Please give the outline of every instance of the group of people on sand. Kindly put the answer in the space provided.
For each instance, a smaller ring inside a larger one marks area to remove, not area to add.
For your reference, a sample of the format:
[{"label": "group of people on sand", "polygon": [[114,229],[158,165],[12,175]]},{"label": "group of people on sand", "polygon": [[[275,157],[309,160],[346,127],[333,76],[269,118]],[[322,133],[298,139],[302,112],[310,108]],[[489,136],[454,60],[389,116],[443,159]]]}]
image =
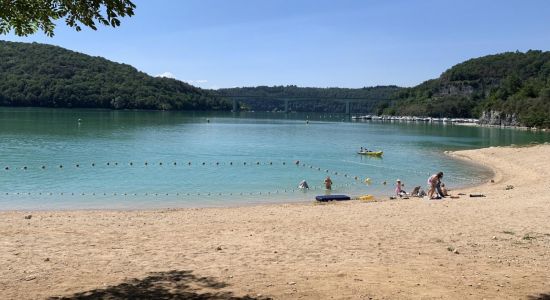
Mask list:
[{"label": "group of people on sand", "polygon": [[[435,198],[439,199],[443,197],[448,196],[448,192],[445,186],[441,181],[443,177],[443,172],[439,172],[435,174],[434,174],[429,177],[427,182],[429,187],[428,195],[430,199],[434,199]],[[434,198],[434,193],[435,193],[437,192],[436,196]]]},{"label": "group of people on sand", "polygon": [[[415,197],[423,197],[427,195],[430,199],[440,199],[449,195],[444,183],[442,184],[443,172],[439,172],[434,174],[429,177],[427,182],[428,186],[428,190],[427,194],[420,186],[415,187],[411,193],[407,193],[404,189],[404,183],[399,179],[396,180],[396,186],[395,190],[396,196],[401,198],[410,196]],[[325,190],[331,190],[333,183],[329,175],[324,179]],[[309,189],[309,186],[306,180],[302,180],[297,187],[300,189]]]},{"label": "group of people on sand", "polygon": [[420,186],[415,187],[409,195],[404,189],[404,185],[399,178],[397,179],[395,192],[397,197],[405,197],[409,196],[416,197],[423,197],[427,195],[430,199],[440,199],[444,197],[449,196],[448,191],[443,182],[442,184],[443,172],[439,172],[434,174],[429,177],[427,182],[428,186],[428,190],[427,194]]}]

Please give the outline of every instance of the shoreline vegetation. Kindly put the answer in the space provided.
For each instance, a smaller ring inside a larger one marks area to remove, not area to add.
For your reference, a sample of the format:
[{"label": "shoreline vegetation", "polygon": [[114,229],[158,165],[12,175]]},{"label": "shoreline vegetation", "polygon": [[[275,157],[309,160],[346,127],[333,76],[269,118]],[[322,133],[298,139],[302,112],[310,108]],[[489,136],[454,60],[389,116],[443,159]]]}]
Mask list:
[{"label": "shoreline vegetation", "polygon": [[[283,97],[307,98],[330,97],[337,99],[368,98],[371,105],[365,112],[361,102],[357,101],[357,108],[353,108],[354,102],[348,108],[341,100],[339,105],[333,104],[332,112],[341,112],[350,110],[356,113],[396,116],[422,116],[434,118],[479,118],[481,123],[491,125],[519,126],[543,128],[550,128],[550,53],[537,50],[530,50],[524,53],[517,51],[485,56],[471,59],[456,65],[443,72],[440,77],[428,80],[416,86],[407,88],[391,86],[381,86],[359,89],[317,88],[301,88],[294,86],[265,86],[225,89],[221,89],[216,92],[222,96],[239,96],[247,105],[258,106],[256,98]],[[315,107],[323,111],[327,106],[312,102],[302,101],[290,106],[290,110],[307,111]],[[262,101],[261,110],[281,110],[281,104],[273,101]],[[248,99],[241,95],[249,95]]]},{"label": "shoreline vegetation", "polygon": [[288,204],[218,208],[113,211],[80,211],[0,212],[0,297],[5,299],[97,296],[139,297],[228,296],[245,299],[314,299],[371,297],[376,298],[506,298],[533,299],[550,295],[547,283],[550,267],[547,263],[550,244],[550,226],[548,222],[550,195],[547,191],[550,177],[550,144],[521,147],[496,147],[447,153],[452,157],[488,167],[494,172],[493,180],[479,186],[463,188],[452,192],[485,194],[484,199],[462,196],[458,199],[428,200],[415,199],[370,203],[355,201],[322,205]]},{"label": "shoreline vegetation", "polygon": [[[342,113],[349,110],[354,113],[395,116],[423,116],[431,118],[457,118],[464,119],[479,118],[480,123],[492,125],[550,128],[550,52],[532,50],[525,52],[509,52],[472,59],[456,65],[445,71],[439,78],[428,80],[414,87],[404,88],[393,85],[358,88],[321,88],[289,86],[259,86],[212,90],[202,89],[172,78],[154,77],[139,71],[131,66],[45,44],[0,41],[0,106],[130,109],[181,110],[207,110],[230,111],[234,109],[233,100],[237,101],[236,109],[255,111],[285,111],[335,113]],[[285,99],[291,101],[285,105]]]},{"label": "shoreline vegetation", "polygon": [[400,91],[394,104],[386,109],[386,114],[399,115],[427,115],[433,117],[470,117],[474,116],[480,118],[481,123],[493,125],[520,125],[530,127],[550,127],[550,86],[548,82],[550,74],[550,53],[537,50],[530,50],[526,52],[509,52],[470,59],[454,66],[442,73],[439,78],[426,81],[420,85]]},{"label": "shoreline vegetation", "polygon": [[140,109],[169,110],[230,110],[231,106],[227,101],[215,96],[211,92],[172,78],[154,77],[139,71],[130,65],[113,62],[101,57],[94,57],[55,46],[43,44],[0,41],[0,106],[30,107],[74,108]]}]

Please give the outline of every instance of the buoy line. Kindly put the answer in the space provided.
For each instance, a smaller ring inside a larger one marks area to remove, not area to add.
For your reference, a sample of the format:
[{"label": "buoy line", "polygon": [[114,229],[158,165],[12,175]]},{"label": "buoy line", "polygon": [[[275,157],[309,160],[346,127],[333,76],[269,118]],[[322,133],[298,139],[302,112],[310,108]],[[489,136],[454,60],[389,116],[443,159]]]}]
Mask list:
[{"label": "buoy line", "polygon": [[[0,196],[78,196],[93,196],[97,197],[106,196],[116,196],[120,197],[129,196],[145,196],[149,197],[156,196],[174,196],[182,198],[184,196],[199,196],[203,197],[216,196],[260,196],[281,194],[304,193],[318,191],[325,191],[324,187],[320,185],[316,185],[309,188],[310,189],[288,188],[283,188],[274,190],[245,192],[175,192],[169,193],[157,191],[151,192],[91,192],[90,191],[84,192],[35,192],[25,192],[21,191],[17,192],[1,192]],[[338,185],[333,185],[334,189],[333,191],[351,186],[353,184],[342,184]]]}]

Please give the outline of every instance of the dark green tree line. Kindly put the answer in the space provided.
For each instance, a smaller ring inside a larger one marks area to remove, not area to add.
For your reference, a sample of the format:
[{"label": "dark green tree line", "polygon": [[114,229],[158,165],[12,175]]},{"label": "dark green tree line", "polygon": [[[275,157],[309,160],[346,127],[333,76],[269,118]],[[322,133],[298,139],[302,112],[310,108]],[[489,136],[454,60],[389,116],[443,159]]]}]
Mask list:
[{"label": "dark green tree line", "polygon": [[386,86],[368,87],[356,89],[344,88],[322,88],[300,87],[293,85],[287,86],[265,86],[222,89],[215,91],[219,96],[245,96],[237,99],[245,109],[257,111],[282,111],[284,108],[284,102],[280,99],[288,99],[293,100],[290,104],[290,110],[300,112],[314,112],[341,113],[345,112],[345,103],[341,100],[346,99],[352,99],[351,107],[353,112],[358,113],[372,113],[382,103],[387,103],[400,88],[396,86]]},{"label": "dark green tree line", "polygon": [[174,79],[152,77],[128,65],[111,62],[103,58],[93,57],[54,46],[0,41],[0,105],[7,106],[75,107],[125,109],[191,110],[231,110],[230,102],[215,96],[210,92]]}]

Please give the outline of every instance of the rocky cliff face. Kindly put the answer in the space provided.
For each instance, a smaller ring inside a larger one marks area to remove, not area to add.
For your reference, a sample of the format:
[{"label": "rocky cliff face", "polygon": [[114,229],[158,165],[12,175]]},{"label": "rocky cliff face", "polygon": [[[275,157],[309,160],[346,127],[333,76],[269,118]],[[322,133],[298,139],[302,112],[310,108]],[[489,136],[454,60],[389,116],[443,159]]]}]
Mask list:
[{"label": "rocky cliff face", "polygon": [[470,96],[474,93],[475,89],[472,86],[465,84],[446,83],[448,84],[442,84],[439,88],[438,92],[435,94],[438,96],[445,96],[449,95],[456,96]]},{"label": "rocky cliff face", "polygon": [[480,124],[490,125],[505,126],[519,126],[521,125],[516,114],[509,114],[497,111],[490,110],[492,111],[484,111],[481,116],[479,120]]}]

